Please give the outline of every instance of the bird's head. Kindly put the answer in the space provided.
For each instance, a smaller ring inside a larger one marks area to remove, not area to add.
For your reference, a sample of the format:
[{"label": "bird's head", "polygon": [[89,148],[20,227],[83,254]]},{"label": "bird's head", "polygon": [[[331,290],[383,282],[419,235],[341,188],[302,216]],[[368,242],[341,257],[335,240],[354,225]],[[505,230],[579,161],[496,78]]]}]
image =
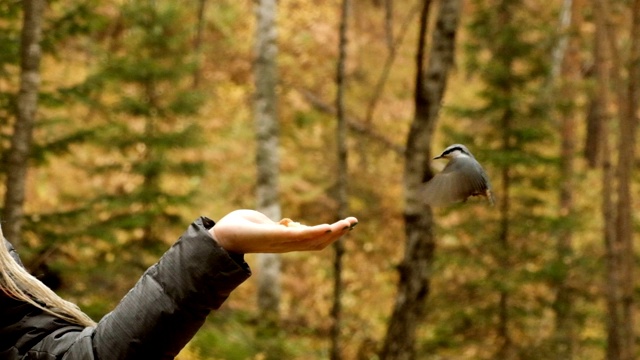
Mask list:
[{"label": "bird's head", "polygon": [[460,144],[449,145],[439,156],[434,157],[434,159],[439,159],[443,158],[447,159],[451,159],[463,156],[473,157],[469,150],[464,145]]}]

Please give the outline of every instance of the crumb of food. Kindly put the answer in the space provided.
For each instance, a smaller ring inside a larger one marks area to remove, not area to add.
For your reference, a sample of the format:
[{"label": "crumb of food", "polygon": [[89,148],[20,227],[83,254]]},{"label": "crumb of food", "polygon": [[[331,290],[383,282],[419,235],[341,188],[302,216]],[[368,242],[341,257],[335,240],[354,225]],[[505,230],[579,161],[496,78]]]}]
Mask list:
[{"label": "crumb of food", "polygon": [[295,227],[304,226],[297,222],[296,222],[288,218],[284,218],[278,222],[280,223],[278,224],[288,227]]}]

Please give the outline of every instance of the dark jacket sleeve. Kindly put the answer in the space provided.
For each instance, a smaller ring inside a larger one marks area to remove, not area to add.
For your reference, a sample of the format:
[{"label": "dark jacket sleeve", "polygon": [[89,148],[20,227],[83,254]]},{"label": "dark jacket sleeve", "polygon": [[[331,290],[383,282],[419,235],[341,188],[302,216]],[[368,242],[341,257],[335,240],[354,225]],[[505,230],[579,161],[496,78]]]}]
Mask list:
[{"label": "dark jacket sleeve", "polygon": [[[184,234],[163,256],[158,263],[147,270],[132,290],[125,296],[117,307],[100,321],[91,335],[93,349],[96,359],[173,359],[202,325],[211,310],[219,308],[233,290],[250,276],[249,268],[240,255],[230,254],[216,243],[207,230],[215,224],[212,220],[202,217],[194,222]],[[82,347],[83,340],[75,344]]]}]

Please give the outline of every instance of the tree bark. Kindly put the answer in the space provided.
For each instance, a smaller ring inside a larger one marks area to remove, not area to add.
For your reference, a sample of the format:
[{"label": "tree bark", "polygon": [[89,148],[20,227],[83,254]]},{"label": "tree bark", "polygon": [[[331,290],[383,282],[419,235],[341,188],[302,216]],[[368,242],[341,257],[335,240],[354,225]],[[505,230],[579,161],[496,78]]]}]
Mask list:
[{"label": "tree bark", "polygon": [[[279,157],[279,129],[277,115],[277,67],[276,63],[277,49],[277,33],[276,28],[277,0],[261,0],[256,3],[257,28],[256,33],[256,57],[254,70],[256,87],[255,102],[255,121],[257,145],[256,153],[257,175],[256,193],[257,201],[257,210],[262,212],[274,221],[278,221],[281,217],[281,212],[278,195]],[[279,312],[281,292],[280,281],[281,258],[276,254],[258,254],[258,302],[261,324],[260,328],[268,334],[275,330],[279,319]]]},{"label": "tree bark", "polygon": [[[605,294],[607,310],[607,342],[606,359],[611,360],[621,359],[620,318],[618,310],[620,301],[619,290],[619,264],[620,250],[615,239],[614,209],[612,183],[614,179],[611,162],[610,129],[609,113],[605,110],[610,98],[605,27],[605,15],[600,11],[594,12],[595,20],[595,43],[594,50],[596,85],[596,94],[595,101],[599,102],[596,108],[600,110],[596,115],[602,124],[600,141],[602,174],[602,200],[603,234],[606,257]],[[594,0],[596,6],[600,0]]]},{"label": "tree bark", "polygon": [[21,233],[24,214],[24,207],[29,159],[38,103],[38,95],[41,78],[39,69],[41,57],[42,19],[46,4],[45,0],[23,1],[23,26],[21,34],[21,65],[20,88],[17,100],[17,115],[7,159],[6,180],[6,190],[2,217],[4,236],[17,246],[21,241]]},{"label": "tree bark", "polygon": [[[336,99],[337,125],[336,129],[337,149],[337,187],[338,219],[345,218],[349,213],[348,198],[348,171],[347,126],[345,108],[345,64],[347,55],[348,35],[348,29],[351,7],[351,0],[343,0],[339,33],[339,55],[337,63],[336,81],[337,89]],[[341,304],[342,296],[342,263],[345,250],[343,240],[338,240],[333,246],[335,251],[334,266],[334,293],[333,306],[331,312],[332,321],[331,332],[331,342],[330,359],[337,360],[342,358],[340,342],[340,336],[342,308]]]},{"label": "tree bark", "polygon": [[586,118],[586,135],[584,149],[584,157],[586,158],[588,166],[592,169],[599,168],[601,164],[601,158],[602,154],[601,145],[601,140],[602,123],[597,115],[602,111],[597,107],[601,105],[599,100],[596,99],[598,94],[594,92],[590,92],[589,96],[589,100]]},{"label": "tree bark", "polygon": [[[633,299],[634,284],[633,277],[634,255],[632,213],[632,195],[630,190],[631,176],[634,158],[636,123],[638,107],[638,78],[640,74],[640,45],[637,38],[640,32],[639,15],[640,3],[636,0],[631,5],[632,24],[631,31],[631,48],[628,66],[628,80],[626,88],[623,83],[622,75],[624,71],[620,53],[617,47],[617,38],[614,26],[608,19],[610,13],[608,1],[604,0],[596,0],[596,24],[597,50],[601,52],[599,72],[604,81],[610,80],[616,95],[619,124],[619,132],[618,163],[614,177],[609,152],[613,149],[608,143],[603,146],[604,162],[603,173],[603,213],[605,225],[605,243],[607,247],[607,302],[609,315],[607,359],[615,359],[630,360],[635,358],[635,345]],[[604,132],[605,138],[610,131],[608,127]],[[609,67],[604,66],[605,60],[612,65]],[[616,201],[612,200],[615,187]]]},{"label": "tree bark", "polygon": [[203,34],[206,22],[206,10],[207,0],[198,0],[197,20],[196,29],[193,45],[197,63],[194,69],[193,76],[192,88],[196,90],[199,86],[202,75],[202,50]]},{"label": "tree bark", "polygon": [[640,91],[640,24],[640,0],[634,0],[630,14],[632,14],[632,27],[630,33],[631,48],[628,66],[628,79],[626,99],[619,105],[623,107],[620,112],[619,141],[617,177],[617,201],[616,224],[617,240],[620,244],[621,252],[621,286],[622,350],[621,354],[623,360],[631,360],[635,358],[634,307],[634,257],[632,199],[631,187],[636,138],[636,119],[638,111],[638,98]]},{"label": "tree bark", "polygon": [[394,43],[393,20],[393,0],[384,0],[385,12],[385,38],[388,50],[390,52],[394,51]]},{"label": "tree bark", "polygon": [[[511,265],[509,260],[511,228],[510,229],[511,189],[512,174],[510,166],[505,164],[501,170],[501,197],[499,209],[500,215],[500,222],[499,239],[500,249],[498,262],[502,273],[506,274],[510,271]],[[500,342],[496,358],[501,359],[511,359],[512,355],[513,345],[509,328],[509,291],[503,286],[499,291],[498,316],[497,332]],[[513,117],[513,109],[507,108],[501,118],[501,131],[503,132],[502,139],[501,150],[506,153],[513,150],[510,140],[511,136]],[[505,82],[502,90],[504,98],[512,98],[512,92],[511,83]],[[505,69],[511,69],[512,63],[505,65]]]},{"label": "tree bark", "polygon": [[[555,314],[555,333],[554,352],[558,360],[569,360],[573,358],[575,343],[574,298],[569,281],[572,273],[573,245],[573,231],[571,227],[565,227],[558,233],[557,248],[557,262],[562,270],[562,274],[556,286],[556,295],[553,306]],[[573,196],[575,164],[575,107],[568,105],[562,104],[561,122],[560,126],[561,138],[560,191],[559,195],[560,217],[571,221],[574,214]],[[566,31],[566,52],[563,56],[561,71],[561,78],[560,93],[565,100],[574,102],[577,92],[577,85],[580,79],[579,34],[582,18],[581,13],[583,6],[583,0],[569,0],[565,10],[569,13],[570,21],[562,31]]]},{"label": "tree bark", "polygon": [[[507,162],[501,168],[501,194],[499,210],[500,214],[499,240],[500,248],[497,261],[502,273],[507,274],[511,271],[510,251],[511,225],[510,219],[511,207],[511,184],[513,176],[511,168]],[[499,291],[498,314],[497,332],[499,343],[496,355],[496,359],[514,359],[514,351],[510,328],[510,291],[507,286],[502,286]],[[501,143],[501,152],[506,153],[513,152],[512,137],[514,116],[513,101],[514,95],[513,82],[505,81],[497,85],[501,98],[506,99],[500,121],[502,134]],[[498,67],[510,75],[514,70],[514,57],[509,55],[509,45],[503,39],[497,46],[495,53],[503,55],[497,56],[496,61],[502,62]],[[511,23],[514,3],[509,1],[501,1],[496,10],[499,21],[507,26],[512,26]]]},{"label": "tree bark", "polygon": [[461,0],[446,1],[441,4],[432,38],[433,43],[427,68],[425,64],[426,38],[431,0],[425,0],[421,11],[418,49],[416,61],[417,65],[415,97],[415,113],[408,137],[405,158],[406,162],[404,179],[405,193],[405,221],[406,243],[405,255],[399,267],[400,278],[394,308],[387,330],[385,341],[380,355],[381,359],[415,359],[416,331],[425,314],[425,301],[429,293],[430,270],[435,248],[432,209],[421,201],[418,194],[421,184],[433,177],[430,167],[432,138],[446,87],[449,73],[454,63],[455,38],[462,4]]}]

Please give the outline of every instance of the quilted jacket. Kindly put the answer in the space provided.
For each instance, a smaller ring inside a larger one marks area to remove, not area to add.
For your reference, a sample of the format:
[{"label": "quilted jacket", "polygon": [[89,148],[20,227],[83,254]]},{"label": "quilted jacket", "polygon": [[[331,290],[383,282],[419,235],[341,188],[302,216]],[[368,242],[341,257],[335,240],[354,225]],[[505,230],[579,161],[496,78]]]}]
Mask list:
[{"label": "quilted jacket", "polygon": [[[210,312],[220,307],[232,291],[250,276],[251,272],[242,255],[228,253],[215,242],[208,231],[215,223],[208,218],[202,217],[195,221],[173,246],[165,253],[157,263],[149,268],[113,311],[102,318],[95,327],[84,327],[68,323],[33,306],[8,297],[0,290],[0,360],[29,359],[101,360],[150,359],[173,359],[199,329]],[[19,261],[14,250],[10,247],[11,254]]]}]

